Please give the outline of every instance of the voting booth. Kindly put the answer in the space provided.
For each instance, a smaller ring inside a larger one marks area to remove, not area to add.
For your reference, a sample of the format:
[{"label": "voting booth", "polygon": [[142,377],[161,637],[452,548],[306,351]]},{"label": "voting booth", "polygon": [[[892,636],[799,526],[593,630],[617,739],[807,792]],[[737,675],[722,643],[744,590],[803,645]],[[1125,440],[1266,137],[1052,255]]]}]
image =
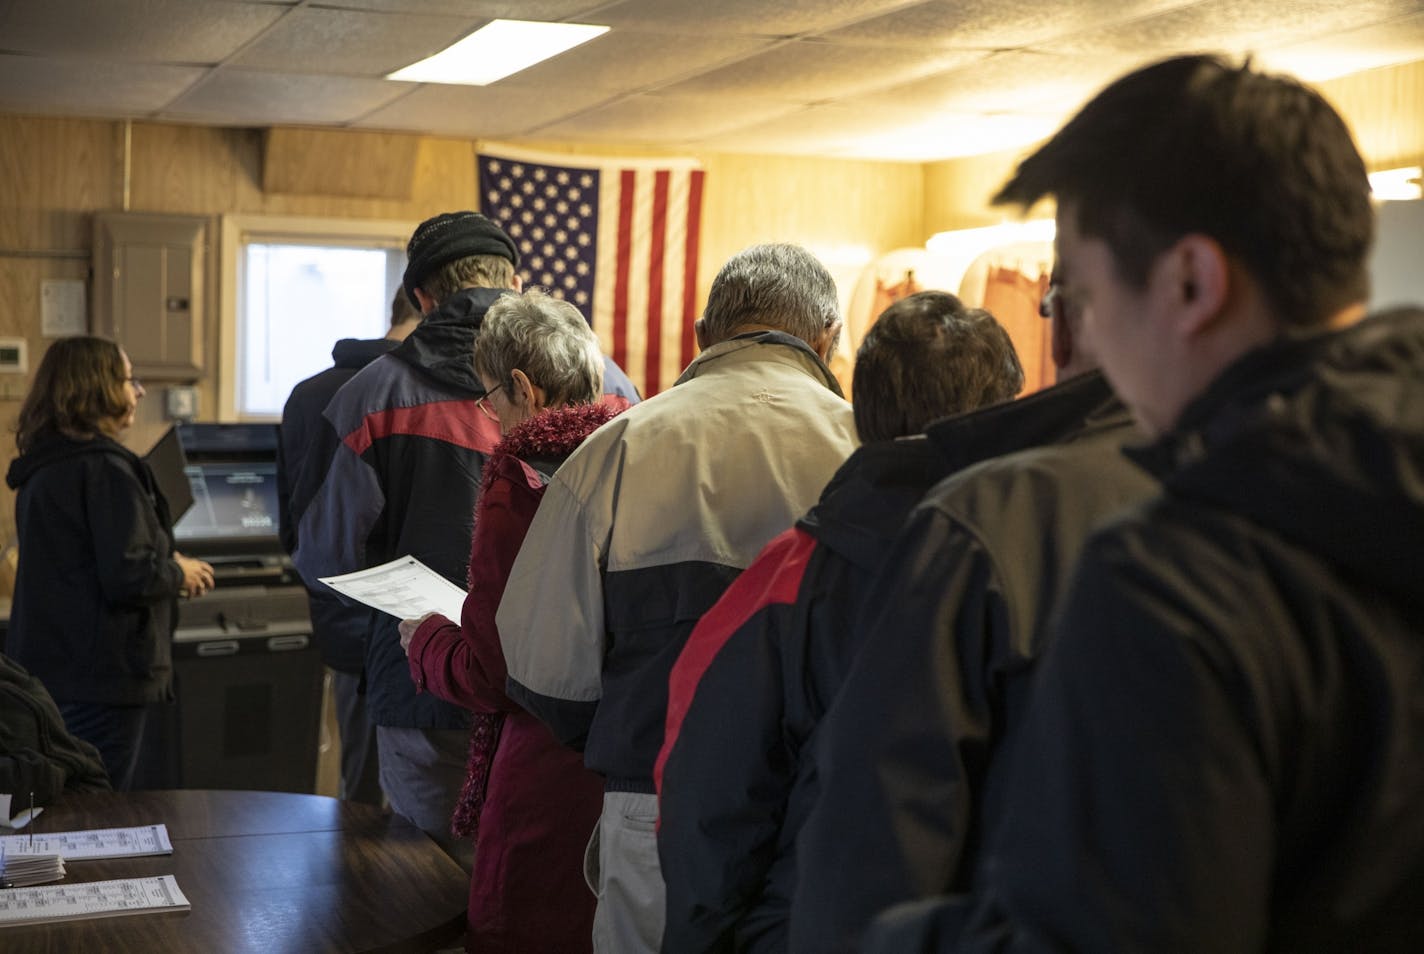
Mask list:
[{"label": "voting booth", "polygon": [[153,769],[138,781],[141,787],[235,789],[314,792],[322,706],[323,668],[312,638],[305,591],[279,542],[276,470],[277,424],[201,424],[176,425],[147,457],[175,513],[174,537],[178,551],[213,564],[216,587],[201,598],[181,600],[173,650],[176,705],[163,707],[153,726],[150,751],[162,757],[147,760]]}]

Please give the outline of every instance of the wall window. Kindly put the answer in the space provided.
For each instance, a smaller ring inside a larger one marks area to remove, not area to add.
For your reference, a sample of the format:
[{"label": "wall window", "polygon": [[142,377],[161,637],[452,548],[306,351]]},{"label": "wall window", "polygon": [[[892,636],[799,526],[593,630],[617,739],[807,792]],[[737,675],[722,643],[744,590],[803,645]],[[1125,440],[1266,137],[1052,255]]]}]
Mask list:
[{"label": "wall window", "polygon": [[276,419],[294,384],[330,366],[332,347],[341,338],[382,338],[389,326],[390,304],[405,265],[404,245],[413,227],[403,223],[283,219],[249,216],[228,216],[223,223],[224,243],[220,377],[218,392],[220,420]]}]

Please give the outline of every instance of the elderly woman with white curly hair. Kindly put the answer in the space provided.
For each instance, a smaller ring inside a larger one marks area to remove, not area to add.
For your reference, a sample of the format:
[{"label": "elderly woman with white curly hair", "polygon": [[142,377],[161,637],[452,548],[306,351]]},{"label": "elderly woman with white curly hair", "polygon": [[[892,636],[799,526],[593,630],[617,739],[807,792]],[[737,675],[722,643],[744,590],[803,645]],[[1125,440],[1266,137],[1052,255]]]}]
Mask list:
[{"label": "elderly woman with white curly hair", "polygon": [[550,476],[584,438],[626,406],[618,397],[601,404],[604,366],[596,337],[576,307],[537,291],[503,297],[488,309],[476,344],[475,369],[487,392],[479,408],[499,423],[503,439],[485,465],[475,517],[467,596],[459,625],[437,613],[399,624],[416,687],[474,711],[469,769],[453,822],[455,833],[477,838],[468,914],[467,950],[590,951],[595,898],[583,880],[582,859],[588,832],[595,826],[602,806],[602,778],[587,770],[578,754],[561,746],[539,720],[521,709],[505,695],[506,669],[494,618],[510,571]]}]

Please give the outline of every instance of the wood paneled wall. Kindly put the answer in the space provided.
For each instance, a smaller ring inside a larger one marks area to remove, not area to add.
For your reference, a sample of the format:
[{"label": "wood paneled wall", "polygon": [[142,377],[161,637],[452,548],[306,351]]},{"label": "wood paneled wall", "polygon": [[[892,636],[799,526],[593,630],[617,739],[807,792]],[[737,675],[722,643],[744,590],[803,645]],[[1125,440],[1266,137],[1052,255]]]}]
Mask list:
[{"label": "wood paneled wall", "polygon": [[[264,193],[262,131],[167,124],[75,120],[0,114],[0,336],[23,336],[29,340],[31,368],[36,365],[46,343],[40,334],[40,289],[43,279],[88,277],[93,212],[123,208],[126,192],[130,211],[210,216],[206,309],[207,375],[198,384],[204,417],[217,407],[219,277],[218,216],[228,213],[418,221],[435,213],[478,206],[475,158],[479,143],[435,137],[406,137],[416,142],[415,173],[408,200]],[[709,172],[699,284],[703,297],[717,268],[734,251],[763,240],[793,241],[823,249],[860,248],[869,257],[897,247],[924,242],[922,167],[912,164],[711,155],[701,157]],[[0,442],[0,460],[14,454],[9,434],[26,381],[0,383],[0,416],[8,430]],[[164,428],[157,394],[143,404],[129,443],[144,449]],[[13,533],[13,503],[8,490],[0,490],[0,544]],[[565,151],[614,155],[648,153],[613,144]],[[353,144],[371,134],[351,134]]]}]

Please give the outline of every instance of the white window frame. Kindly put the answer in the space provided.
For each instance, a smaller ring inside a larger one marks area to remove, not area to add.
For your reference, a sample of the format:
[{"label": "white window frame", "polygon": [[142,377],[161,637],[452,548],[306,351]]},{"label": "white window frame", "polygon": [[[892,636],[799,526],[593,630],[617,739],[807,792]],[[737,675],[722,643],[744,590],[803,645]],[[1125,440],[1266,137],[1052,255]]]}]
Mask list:
[{"label": "white window frame", "polygon": [[353,219],[241,214],[221,215],[220,240],[220,294],[216,385],[217,393],[217,422],[276,421],[277,415],[241,414],[235,404],[240,362],[238,351],[238,316],[242,291],[241,260],[244,247],[253,242],[303,245],[329,245],[354,248],[404,249],[417,223],[397,220]]}]

